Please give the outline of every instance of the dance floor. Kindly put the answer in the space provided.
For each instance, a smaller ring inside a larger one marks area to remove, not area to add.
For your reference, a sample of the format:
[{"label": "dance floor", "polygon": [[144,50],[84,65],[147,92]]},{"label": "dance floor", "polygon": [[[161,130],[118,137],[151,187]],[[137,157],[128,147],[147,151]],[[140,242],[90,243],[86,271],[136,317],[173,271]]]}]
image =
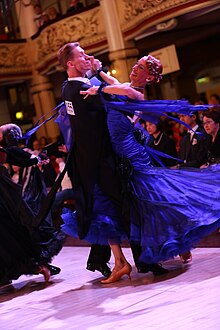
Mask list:
[{"label": "dance floor", "polygon": [[[65,246],[59,255],[54,259],[53,264],[62,267],[62,272],[58,275],[52,277],[49,283],[45,284],[41,275],[29,277],[24,276],[13,282],[12,286],[5,287],[0,289],[0,329],[9,330],[25,329],[32,330],[60,329],[65,330],[110,330],[114,329],[127,330],[204,330],[220,330],[220,257],[219,248],[198,248],[193,251],[193,263],[183,265],[178,258],[162,264],[170,270],[169,274],[158,277],[154,277],[152,273],[142,274],[137,274],[134,265],[131,275],[131,281],[126,277],[114,284],[104,285],[100,283],[101,275],[97,272],[90,272],[84,269],[90,247]],[[123,248],[128,261],[133,265],[132,256],[129,248]]]}]

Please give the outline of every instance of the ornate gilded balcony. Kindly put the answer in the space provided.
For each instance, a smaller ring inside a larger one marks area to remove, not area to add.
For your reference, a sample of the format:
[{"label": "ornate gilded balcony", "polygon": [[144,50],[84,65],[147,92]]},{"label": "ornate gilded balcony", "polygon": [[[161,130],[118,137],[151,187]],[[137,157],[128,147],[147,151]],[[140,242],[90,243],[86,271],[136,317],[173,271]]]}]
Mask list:
[{"label": "ornate gilded balcony", "polygon": [[[37,71],[41,74],[47,74],[52,68],[59,69],[56,54],[59,47],[68,42],[79,41],[82,47],[89,53],[93,54],[108,51],[108,43],[105,30],[105,18],[98,3],[92,8],[74,15],[69,16],[65,15],[59,20],[42,28],[38,33],[28,40],[12,41],[0,41],[0,82],[2,83],[19,79],[30,79],[33,72]],[[190,13],[191,16],[200,14],[204,11],[219,5],[219,0],[125,0],[117,0],[118,18],[124,40],[127,41],[137,39],[142,35],[152,34],[162,30],[166,31],[170,29],[174,29],[178,23],[178,18],[182,16]],[[100,0],[104,2],[109,0]]]}]

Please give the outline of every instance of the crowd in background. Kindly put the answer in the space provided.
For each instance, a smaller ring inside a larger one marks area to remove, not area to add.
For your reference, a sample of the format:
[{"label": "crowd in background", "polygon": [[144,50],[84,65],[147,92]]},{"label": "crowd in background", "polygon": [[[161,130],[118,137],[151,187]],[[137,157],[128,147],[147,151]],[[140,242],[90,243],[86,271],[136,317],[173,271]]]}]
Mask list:
[{"label": "crowd in background", "polygon": [[82,10],[88,6],[85,6],[83,2],[79,0],[70,0],[69,5],[65,14],[62,14],[55,6],[51,6],[47,8],[43,9],[42,8],[39,1],[34,6],[35,17],[34,20],[38,28],[40,28],[48,24],[56,21],[63,16],[63,15],[76,13]]}]

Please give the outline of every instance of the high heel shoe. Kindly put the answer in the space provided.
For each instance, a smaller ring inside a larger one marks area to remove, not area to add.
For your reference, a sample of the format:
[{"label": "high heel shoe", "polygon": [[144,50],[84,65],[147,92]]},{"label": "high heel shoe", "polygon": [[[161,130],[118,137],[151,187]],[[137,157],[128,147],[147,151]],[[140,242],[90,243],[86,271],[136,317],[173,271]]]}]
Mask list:
[{"label": "high heel shoe", "polygon": [[183,263],[188,263],[192,261],[192,255],[190,251],[187,252],[180,255],[180,258]]},{"label": "high heel shoe", "polygon": [[39,266],[38,271],[38,273],[43,275],[44,277],[45,282],[48,282],[50,278],[51,273],[50,272],[49,268],[45,266],[41,265],[43,266]]},{"label": "high heel shoe", "polygon": [[128,275],[129,279],[131,279],[130,272],[131,274],[132,269],[131,265],[128,263],[126,263],[120,270],[116,271],[113,270],[111,275],[106,279],[101,281],[102,284],[108,284],[116,282],[120,280],[122,276],[127,275]]}]

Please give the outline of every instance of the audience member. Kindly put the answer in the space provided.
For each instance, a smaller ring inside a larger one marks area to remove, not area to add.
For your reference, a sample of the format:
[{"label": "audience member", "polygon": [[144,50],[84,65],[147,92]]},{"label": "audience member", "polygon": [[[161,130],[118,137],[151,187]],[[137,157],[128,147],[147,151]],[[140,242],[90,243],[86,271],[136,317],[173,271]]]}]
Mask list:
[{"label": "audience member", "polygon": [[37,28],[41,28],[39,27],[43,26],[44,22],[43,15],[41,8],[39,4],[35,4],[34,6],[34,10],[35,14],[34,21],[36,24]]},{"label": "audience member", "polygon": [[180,142],[180,146],[179,153],[178,157],[183,160],[183,163],[178,164],[177,167],[192,167],[199,168],[203,164],[207,162],[207,135],[203,128],[199,126],[198,113],[194,112],[191,116],[184,115],[180,115],[180,119],[185,123],[191,128],[183,138]]},{"label": "audience member", "polygon": [[213,105],[219,105],[220,103],[220,98],[218,94],[211,94],[208,101],[208,104]]},{"label": "audience member", "polygon": [[20,183],[20,166],[14,165],[12,165],[11,168],[11,173],[10,173],[12,181],[16,183]]},{"label": "audience member", "polygon": [[49,18],[50,22],[51,21],[58,19],[61,15],[60,14],[55,7],[51,6],[53,7],[49,7],[47,11]]},{"label": "audience member", "polygon": [[84,5],[81,1],[77,0],[71,0],[69,5],[69,9],[68,7],[67,12],[70,12],[79,10],[85,7],[84,6]]},{"label": "audience member", "polygon": [[215,164],[220,163],[220,112],[218,108],[213,108],[208,111],[205,112],[203,118],[203,125],[205,130],[208,135],[209,133],[208,146],[208,163],[203,165],[202,168],[207,167],[209,163],[210,164]]},{"label": "audience member", "polygon": [[32,149],[35,153],[35,155],[38,155],[40,153],[41,149],[39,139],[38,141],[37,139],[33,141],[32,145]]},{"label": "audience member", "polygon": [[48,144],[48,140],[45,136],[41,136],[39,139],[40,148],[42,149]]},{"label": "audience member", "polygon": [[[150,122],[146,122],[146,129],[150,135],[150,138],[148,142],[148,145],[152,148],[156,150],[167,154],[173,157],[177,157],[175,142],[174,140],[170,138],[166,135],[162,126],[162,121],[158,122],[160,123],[155,124]],[[161,157],[162,156],[158,157],[164,165],[164,166],[168,167],[172,166],[176,164],[176,159]],[[154,161],[154,162],[156,166],[160,166],[162,165],[155,160]]]}]

